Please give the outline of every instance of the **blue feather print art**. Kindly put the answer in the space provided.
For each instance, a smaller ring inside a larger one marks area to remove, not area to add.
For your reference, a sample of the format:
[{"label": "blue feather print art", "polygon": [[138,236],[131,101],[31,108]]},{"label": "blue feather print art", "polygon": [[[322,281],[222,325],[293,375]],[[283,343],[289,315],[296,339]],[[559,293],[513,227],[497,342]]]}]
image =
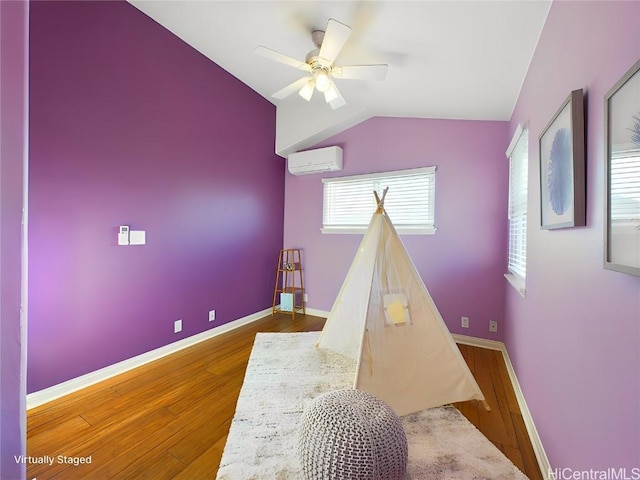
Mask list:
[{"label": "blue feather print art", "polygon": [[572,177],[573,173],[572,162],[572,155],[571,136],[569,131],[565,128],[560,128],[556,133],[553,140],[548,161],[548,175],[547,182],[549,202],[554,212],[558,215],[564,214],[571,205],[572,198],[573,194],[572,189]]}]

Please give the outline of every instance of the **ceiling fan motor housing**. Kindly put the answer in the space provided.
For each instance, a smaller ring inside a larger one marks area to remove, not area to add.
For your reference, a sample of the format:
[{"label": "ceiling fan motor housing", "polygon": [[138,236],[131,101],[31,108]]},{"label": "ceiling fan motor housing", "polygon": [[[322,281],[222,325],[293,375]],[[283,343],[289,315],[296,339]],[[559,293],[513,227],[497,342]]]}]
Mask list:
[{"label": "ceiling fan motor housing", "polygon": [[[312,41],[316,47],[307,54],[305,58],[305,62],[310,65],[315,76],[320,73],[324,73],[328,75],[330,72],[333,64],[327,59],[322,59],[319,55],[325,35],[325,31],[319,30],[315,30],[311,33]],[[316,69],[323,69],[319,71]]]},{"label": "ceiling fan motor housing", "polygon": [[313,30],[311,34],[312,40],[317,49],[321,49],[320,48],[324,39],[325,31],[319,30]]}]

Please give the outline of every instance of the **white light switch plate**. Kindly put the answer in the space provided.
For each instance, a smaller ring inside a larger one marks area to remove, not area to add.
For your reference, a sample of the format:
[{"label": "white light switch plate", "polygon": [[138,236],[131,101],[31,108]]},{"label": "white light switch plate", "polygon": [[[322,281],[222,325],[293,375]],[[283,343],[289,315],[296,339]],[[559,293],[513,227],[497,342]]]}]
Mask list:
[{"label": "white light switch plate", "polygon": [[129,236],[129,244],[132,245],[144,245],[146,242],[146,231],[142,230],[131,230]]}]

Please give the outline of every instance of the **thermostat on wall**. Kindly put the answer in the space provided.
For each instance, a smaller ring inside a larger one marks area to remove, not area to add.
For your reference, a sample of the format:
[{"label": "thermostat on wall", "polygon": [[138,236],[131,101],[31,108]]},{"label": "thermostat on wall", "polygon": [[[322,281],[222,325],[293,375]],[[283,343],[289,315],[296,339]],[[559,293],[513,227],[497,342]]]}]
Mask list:
[{"label": "thermostat on wall", "polygon": [[118,240],[118,245],[129,245],[129,226],[121,226],[119,227]]}]

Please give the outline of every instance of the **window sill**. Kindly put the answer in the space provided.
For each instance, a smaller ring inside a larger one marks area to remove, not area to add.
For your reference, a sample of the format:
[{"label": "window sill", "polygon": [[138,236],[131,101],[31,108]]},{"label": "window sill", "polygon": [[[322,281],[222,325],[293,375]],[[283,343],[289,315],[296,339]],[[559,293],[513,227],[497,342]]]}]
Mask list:
[{"label": "window sill", "polygon": [[[321,234],[363,234],[367,231],[367,227],[347,227],[343,228],[335,227],[326,227],[321,229]],[[400,235],[434,235],[438,229],[434,227],[428,228],[396,228],[397,233]]]},{"label": "window sill", "polygon": [[515,289],[522,298],[525,298],[526,294],[525,283],[524,279],[514,274],[509,273],[504,275],[507,280],[511,286]]}]

